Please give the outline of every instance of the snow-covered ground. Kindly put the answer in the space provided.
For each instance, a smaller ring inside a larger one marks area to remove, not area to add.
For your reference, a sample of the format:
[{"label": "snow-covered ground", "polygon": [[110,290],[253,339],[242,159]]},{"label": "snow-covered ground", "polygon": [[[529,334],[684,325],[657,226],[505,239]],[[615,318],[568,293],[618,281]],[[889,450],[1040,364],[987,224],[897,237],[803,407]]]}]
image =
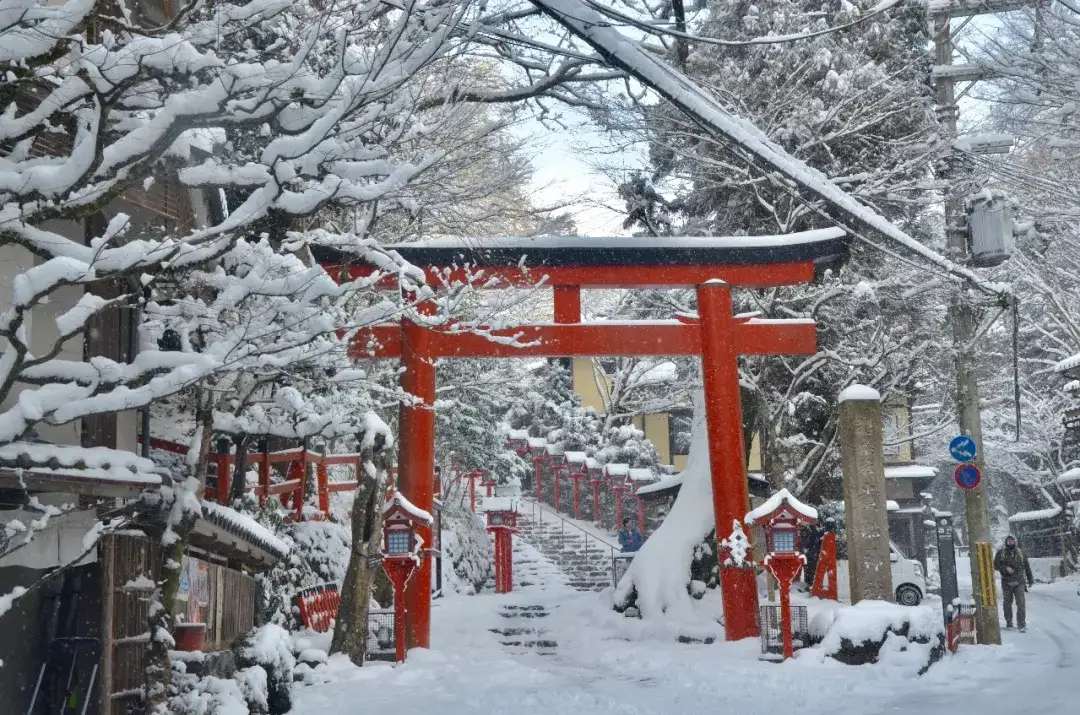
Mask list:
[{"label": "snow-covered ground", "polygon": [[[296,694],[295,715],[355,714],[392,711],[397,715],[477,715],[513,712],[517,715],[549,715],[601,713],[659,714],[718,711],[754,715],[793,711],[804,715],[833,714],[853,704],[861,715],[881,713],[1000,713],[1007,714],[1069,712],[1074,703],[1080,664],[1080,596],[1076,579],[1036,586],[1029,595],[1029,632],[1005,632],[1003,647],[963,648],[919,677],[899,666],[844,666],[808,650],[783,665],[758,661],[758,642],[678,643],[677,635],[703,637],[720,631],[709,624],[713,599],[707,597],[700,607],[701,622],[695,632],[686,624],[658,624],[623,618],[609,610],[610,593],[583,593],[566,588],[556,567],[525,543],[514,544],[519,583],[528,571],[532,584],[507,595],[453,596],[438,600],[433,613],[433,651],[411,651],[408,664],[398,667],[376,664],[359,669],[334,657],[316,687],[301,687]],[[505,629],[509,624],[534,626],[556,644],[541,656],[505,646],[491,629]],[[516,608],[539,607],[551,615],[525,622],[509,618]]]}]

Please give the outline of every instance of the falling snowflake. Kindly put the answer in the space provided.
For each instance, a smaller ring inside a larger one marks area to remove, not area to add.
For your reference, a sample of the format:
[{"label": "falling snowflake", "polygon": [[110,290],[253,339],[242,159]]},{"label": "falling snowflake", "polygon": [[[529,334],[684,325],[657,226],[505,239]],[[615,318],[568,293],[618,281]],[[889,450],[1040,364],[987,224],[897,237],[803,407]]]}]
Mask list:
[{"label": "falling snowflake", "polygon": [[747,558],[750,548],[750,542],[743,529],[741,523],[737,520],[733,520],[733,530],[730,536],[722,541],[720,545],[723,550],[727,552],[727,556],[723,562],[725,566],[731,566],[742,567],[750,565]]}]

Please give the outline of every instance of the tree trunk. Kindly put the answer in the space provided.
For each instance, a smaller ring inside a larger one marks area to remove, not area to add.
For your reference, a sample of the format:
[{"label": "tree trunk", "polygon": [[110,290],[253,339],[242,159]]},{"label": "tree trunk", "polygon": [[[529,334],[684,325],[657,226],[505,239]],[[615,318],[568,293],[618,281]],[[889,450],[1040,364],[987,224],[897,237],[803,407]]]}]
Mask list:
[{"label": "tree trunk", "polygon": [[157,538],[161,544],[158,588],[159,600],[151,603],[148,620],[147,664],[145,670],[145,712],[154,715],[166,715],[171,673],[169,651],[174,644],[172,635],[175,619],[173,614],[181,576],[182,564],[187,540],[200,514],[182,510],[187,490],[196,489],[196,499],[201,500],[205,489],[212,431],[212,404],[209,398],[209,393],[205,393],[197,411],[198,424],[202,425],[200,449],[190,473],[194,478],[175,482],[171,488],[172,499],[162,500],[157,527],[152,530],[151,538]]},{"label": "tree trunk", "polygon": [[[381,571],[380,559],[382,551],[382,511],[384,495],[383,480],[389,458],[389,449],[372,457],[370,464],[375,469],[364,469],[359,477],[352,513],[352,541],[350,558],[342,589],[340,605],[331,646],[331,653],[344,653],[355,665],[362,665],[366,654],[368,611],[372,592],[378,572]],[[365,467],[369,461],[365,455]]]}]

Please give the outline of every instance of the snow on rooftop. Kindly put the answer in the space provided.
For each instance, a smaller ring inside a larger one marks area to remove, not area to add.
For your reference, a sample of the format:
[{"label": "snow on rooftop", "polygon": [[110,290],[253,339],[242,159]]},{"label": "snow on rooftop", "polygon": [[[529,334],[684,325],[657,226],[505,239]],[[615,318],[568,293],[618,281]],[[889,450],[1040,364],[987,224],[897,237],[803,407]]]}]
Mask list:
[{"label": "snow on rooftop", "polygon": [[1075,467],[1064,472],[1057,478],[1056,482],[1059,484],[1070,484],[1076,482],[1080,482],[1080,467]]},{"label": "snow on rooftop", "polygon": [[1080,391],[1080,380],[1071,380],[1063,386],[1063,390],[1068,393],[1071,393]]},{"label": "snow on rooftop", "polygon": [[433,517],[427,512],[416,506],[410,501],[399,491],[395,491],[393,495],[389,498],[384,506],[384,514],[396,506],[400,507],[412,516],[422,522],[428,524],[433,524]]},{"label": "snow on rooftop", "polygon": [[564,450],[561,444],[555,443],[545,443],[544,447],[547,453],[552,456],[561,456],[564,454]]},{"label": "snow on rooftop", "polygon": [[885,466],[884,473],[885,478],[889,479],[912,478],[932,478],[936,476],[937,472],[936,468],[928,466],[913,464],[908,465],[894,466]]},{"label": "snow on rooftop", "polygon": [[[13,464],[25,463],[33,473],[54,474],[68,478],[85,478],[89,480],[107,480],[117,482],[129,482],[135,485],[155,485],[161,483],[161,476],[157,473],[158,465],[152,461],[129,452],[101,447],[80,447],[47,443],[31,443],[17,442],[0,446],[0,460]],[[32,465],[45,465],[38,469]]]},{"label": "snow on rooftop", "polygon": [[644,247],[653,248],[689,249],[744,248],[791,246],[832,240],[846,236],[843,229],[833,227],[783,235],[718,237],[665,236],[661,237],[593,236],[489,237],[482,238],[468,237],[451,237],[434,239],[402,245],[408,248],[461,248],[466,250],[489,249],[541,250],[568,248],[577,249],[624,249],[639,250]]},{"label": "snow on rooftop", "polygon": [[628,475],[631,481],[638,482],[651,482],[656,480],[657,476],[650,468],[630,468],[628,471]]},{"label": "snow on rooftop", "polygon": [[592,457],[587,457],[585,462],[587,469],[592,470],[600,470],[604,467],[598,460]]},{"label": "snow on rooftop", "polygon": [[285,558],[291,550],[289,544],[284,541],[249,515],[235,510],[230,507],[213,502],[204,500],[202,504],[203,515],[207,520],[220,525],[230,531],[246,538],[255,544],[269,551],[279,558]]},{"label": "snow on rooftop", "polygon": [[1019,512],[1008,517],[1009,523],[1019,523],[1032,521],[1036,521],[1054,518],[1060,514],[1062,510],[1061,505],[1054,505],[1054,506],[1039,510]]},{"label": "snow on rooftop", "polygon": [[588,456],[585,452],[573,451],[566,451],[563,455],[567,462],[573,464],[585,464]]},{"label": "snow on rooftop", "polygon": [[1080,367],[1080,353],[1069,357],[1059,362],[1055,366],[1055,371],[1060,373]]},{"label": "snow on rooftop", "polygon": [[521,429],[519,430],[513,429],[507,431],[508,438],[514,440],[528,440],[529,436],[527,430]]},{"label": "snow on rooftop", "polygon": [[841,403],[847,401],[880,401],[881,397],[879,392],[873,388],[864,385],[854,384],[844,389],[838,396],[837,401]]},{"label": "snow on rooftop", "polygon": [[680,487],[683,482],[683,472],[665,477],[651,484],[643,485],[636,490],[636,494],[640,496],[668,490],[675,487]]},{"label": "snow on rooftop", "polygon": [[622,463],[609,463],[604,466],[604,473],[610,476],[629,476],[629,472],[630,468],[628,464]]},{"label": "snow on rooftop", "polygon": [[527,440],[528,447],[531,449],[539,449],[545,447],[547,444],[547,439],[540,437],[528,437]]},{"label": "snow on rooftop", "polygon": [[480,505],[480,510],[485,512],[492,511],[518,512],[520,500],[518,497],[496,496],[484,496]]},{"label": "snow on rooftop", "polygon": [[794,511],[811,520],[818,520],[818,511],[814,508],[801,502],[790,493],[786,488],[782,488],[759,506],[746,514],[745,523],[751,525],[773,512],[785,504]]}]

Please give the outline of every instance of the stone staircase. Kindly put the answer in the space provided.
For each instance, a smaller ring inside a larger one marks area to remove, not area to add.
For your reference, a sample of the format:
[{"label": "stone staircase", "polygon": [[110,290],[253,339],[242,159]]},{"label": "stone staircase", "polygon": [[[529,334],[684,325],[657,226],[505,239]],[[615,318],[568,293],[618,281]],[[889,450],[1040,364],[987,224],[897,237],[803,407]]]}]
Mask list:
[{"label": "stone staircase", "polygon": [[556,653],[557,643],[544,626],[542,621],[551,615],[546,605],[520,605],[508,604],[502,606],[498,615],[506,620],[506,625],[490,629],[499,639],[504,648],[511,653],[519,655],[532,654],[549,656]]},{"label": "stone staircase", "polygon": [[[549,559],[565,574],[567,586],[582,591],[600,591],[613,585],[612,546],[596,537],[579,529],[570,522],[562,522],[548,509],[541,519],[538,512],[530,512],[529,505],[524,505],[518,517],[518,532],[516,537],[527,542]],[[531,579],[527,571],[528,564],[523,564],[526,568],[521,585],[527,585]],[[515,572],[518,567],[515,554]]]}]

